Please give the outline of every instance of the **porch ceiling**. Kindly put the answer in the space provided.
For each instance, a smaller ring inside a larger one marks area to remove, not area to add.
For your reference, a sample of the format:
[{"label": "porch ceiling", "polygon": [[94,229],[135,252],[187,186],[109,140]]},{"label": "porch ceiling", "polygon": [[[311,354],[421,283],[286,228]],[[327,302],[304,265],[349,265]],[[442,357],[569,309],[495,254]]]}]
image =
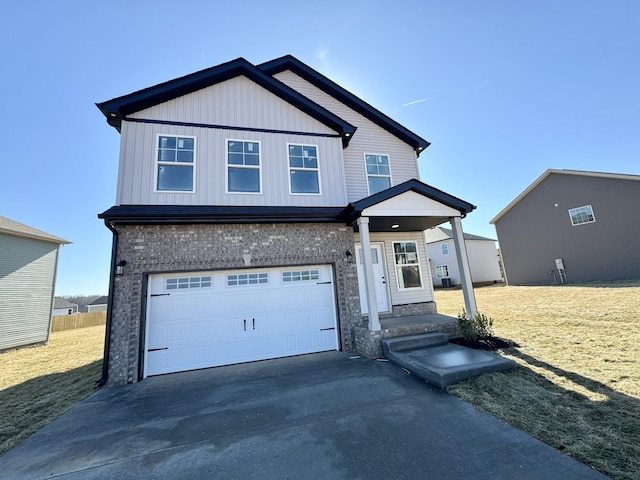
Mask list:
[{"label": "porch ceiling", "polygon": [[[369,232],[410,232],[423,231],[435,226],[440,225],[449,221],[448,217],[407,216],[398,217],[379,216],[377,217],[369,217]],[[354,231],[359,232],[358,224],[354,223]],[[395,224],[398,226],[394,228]]]}]

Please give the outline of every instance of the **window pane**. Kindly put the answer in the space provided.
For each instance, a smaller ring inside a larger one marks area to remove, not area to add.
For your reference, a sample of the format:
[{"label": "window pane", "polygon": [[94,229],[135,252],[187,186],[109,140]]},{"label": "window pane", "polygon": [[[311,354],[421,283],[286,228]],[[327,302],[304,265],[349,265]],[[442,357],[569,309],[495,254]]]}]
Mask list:
[{"label": "window pane", "polygon": [[177,153],[177,161],[183,163],[193,163],[193,151],[183,150],[178,150]]},{"label": "window pane", "polygon": [[233,165],[242,165],[244,160],[244,158],[243,154],[233,153],[229,153],[228,158],[228,164]]},{"label": "window pane", "polygon": [[388,175],[390,174],[390,170],[388,166],[386,165],[379,165],[378,168],[378,173],[381,175]]},{"label": "window pane", "polygon": [[244,142],[244,151],[245,153],[249,153],[258,154],[259,152],[259,147],[257,142]]},{"label": "window pane", "polygon": [[159,138],[159,148],[164,148],[175,149],[176,147],[176,138],[174,137],[166,137],[162,136],[160,137]]},{"label": "window pane", "polygon": [[307,157],[317,157],[317,150],[315,146],[306,146],[304,147],[303,148],[303,156]]},{"label": "window pane", "polygon": [[191,138],[179,138],[178,141],[178,149],[193,150],[194,148],[194,140]]},{"label": "window pane", "polygon": [[390,179],[387,177],[368,177],[369,185],[369,190],[371,195],[386,189],[390,187]]},{"label": "window pane", "polygon": [[366,164],[369,165],[377,165],[376,156],[372,155],[366,155]]},{"label": "window pane", "polygon": [[259,177],[259,170],[252,168],[228,168],[228,188],[230,192],[260,192]]},{"label": "window pane", "polygon": [[294,170],[290,172],[291,184],[291,189],[292,193],[319,193],[319,188],[318,175],[316,171],[306,171]]},{"label": "window pane", "polygon": [[308,157],[304,159],[304,167],[307,168],[317,168],[317,158],[315,157]]},{"label": "window pane", "polygon": [[301,157],[297,157],[293,156],[295,157],[290,157],[290,167],[295,167],[302,168],[304,165],[303,158]]},{"label": "window pane", "polygon": [[243,143],[241,142],[230,142],[232,141],[228,142],[228,151],[231,152],[237,152],[242,153],[243,151]]},{"label": "window pane", "polygon": [[244,157],[245,163],[244,162],[245,165],[258,166],[259,164],[259,155],[255,154],[245,154],[245,159]]},{"label": "window pane", "polygon": [[417,265],[413,266],[405,266],[397,267],[398,273],[398,279],[400,288],[417,288],[421,287],[421,284],[419,267]]},{"label": "window pane", "polygon": [[302,153],[303,147],[299,145],[289,145],[289,155],[292,156],[302,156]]},{"label": "window pane", "polygon": [[176,160],[176,151],[174,150],[160,149],[158,152],[158,160],[160,161],[164,161],[175,162]]},{"label": "window pane", "polygon": [[157,190],[180,191],[193,191],[193,167],[189,166],[179,166],[159,165],[158,168]]},{"label": "window pane", "polygon": [[368,163],[367,168],[367,173],[370,174],[377,175],[378,173],[378,168],[376,164],[370,165]]},{"label": "window pane", "polygon": [[376,161],[379,166],[387,166],[388,168],[388,157],[386,156],[379,155],[376,157]]}]

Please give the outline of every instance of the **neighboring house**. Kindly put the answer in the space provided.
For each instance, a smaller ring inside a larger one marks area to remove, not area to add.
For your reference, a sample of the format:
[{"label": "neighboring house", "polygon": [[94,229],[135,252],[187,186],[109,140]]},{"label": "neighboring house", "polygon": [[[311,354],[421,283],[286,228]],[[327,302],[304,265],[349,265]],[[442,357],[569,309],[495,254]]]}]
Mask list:
[{"label": "neighboring house", "polygon": [[515,285],[550,284],[570,282],[603,281],[640,278],[640,211],[638,207],[640,200],[640,175],[632,175],[583,171],[550,169],[545,172],[491,221],[496,228],[507,283]]},{"label": "neighboring house", "polygon": [[54,297],[53,316],[73,314],[78,312],[78,304],[72,303],[65,299],[60,297]]},{"label": "neighboring house", "polygon": [[108,297],[106,296],[102,296],[94,300],[87,305],[87,312],[106,311],[107,309],[108,301]]},{"label": "neighboring house", "polygon": [[[427,252],[432,279],[434,286],[440,286],[447,287],[460,284],[460,276],[456,254],[455,244],[452,230],[442,227],[435,227],[424,232],[427,245]],[[502,280],[495,240],[475,235],[464,233],[464,237],[472,280],[474,284],[494,283]]]},{"label": "neighboring house", "polygon": [[[463,250],[461,219],[476,207],[419,181],[417,157],[430,143],[293,57],[287,56],[256,66],[242,58],[98,104],[109,124],[121,134],[116,205],[99,215],[115,236],[102,382],[111,385],[135,382],[151,375],[329,350],[358,351],[371,357],[380,351],[381,317],[436,313],[423,230],[449,221]],[[468,311],[476,311],[470,280],[464,283]]]},{"label": "neighboring house", "polygon": [[59,247],[71,242],[5,217],[0,216],[0,351],[28,345],[44,343],[48,341],[51,321]]}]

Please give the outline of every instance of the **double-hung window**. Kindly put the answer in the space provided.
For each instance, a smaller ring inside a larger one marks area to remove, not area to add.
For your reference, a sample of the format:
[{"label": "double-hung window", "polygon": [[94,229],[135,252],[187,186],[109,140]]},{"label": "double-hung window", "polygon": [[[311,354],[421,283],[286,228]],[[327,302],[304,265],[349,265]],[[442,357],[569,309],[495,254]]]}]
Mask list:
[{"label": "double-hung window", "polygon": [[371,195],[391,187],[391,175],[388,155],[372,154],[365,154],[365,159],[368,183],[369,195]]},{"label": "double-hung window", "polygon": [[441,246],[441,252],[443,256],[445,256],[449,255],[449,251],[448,244],[446,243],[442,243]]},{"label": "double-hung window", "polygon": [[260,168],[260,143],[258,142],[235,140],[227,140],[227,192],[232,193],[261,193]]},{"label": "double-hung window", "polygon": [[195,140],[194,137],[159,135],[158,138],[157,161],[157,176],[156,191],[190,192],[194,191]]},{"label": "double-hung window", "polygon": [[449,278],[449,274],[448,265],[437,265],[435,268],[437,278]]},{"label": "double-hung window", "polygon": [[317,147],[310,145],[305,145],[289,144],[288,147],[290,193],[295,194],[320,194],[320,186]]},{"label": "double-hung window", "polygon": [[393,244],[398,287],[400,289],[417,288],[421,288],[421,275],[417,247],[417,243],[412,241],[405,242],[394,242]]}]

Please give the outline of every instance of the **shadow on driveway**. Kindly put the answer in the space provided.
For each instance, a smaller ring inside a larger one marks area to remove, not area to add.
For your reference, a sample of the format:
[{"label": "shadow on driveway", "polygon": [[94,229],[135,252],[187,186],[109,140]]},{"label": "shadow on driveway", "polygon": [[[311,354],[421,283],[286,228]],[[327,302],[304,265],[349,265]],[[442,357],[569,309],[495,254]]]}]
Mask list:
[{"label": "shadow on driveway", "polygon": [[601,479],[606,477],[444,392],[431,387],[388,362],[373,361],[340,352],[329,352],[148,378],[139,384],[101,390],[1,457],[0,478],[126,479],[131,478],[176,479],[216,478],[233,479],[464,479]]}]

